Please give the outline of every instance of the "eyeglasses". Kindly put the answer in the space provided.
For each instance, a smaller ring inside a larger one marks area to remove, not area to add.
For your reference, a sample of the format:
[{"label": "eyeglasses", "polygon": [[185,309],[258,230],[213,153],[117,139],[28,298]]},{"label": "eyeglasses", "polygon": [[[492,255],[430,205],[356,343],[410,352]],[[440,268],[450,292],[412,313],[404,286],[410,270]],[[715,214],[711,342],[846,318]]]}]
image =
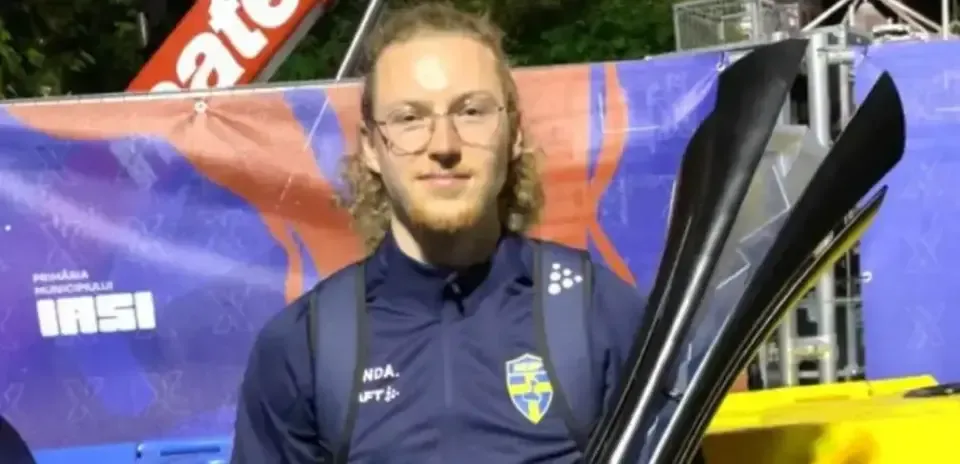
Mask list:
[{"label": "eyeglasses", "polygon": [[461,142],[468,145],[485,146],[490,145],[499,131],[501,123],[500,113],[506,108],[495,101],[482,100],[478,102],[469,102],[459,106],[448,112],[440,114],[421,108],[410,107],[392,112],[383,120],[374,120],[385,140],[396,150],[406,154],[420,152],[426,149],[435,132],[437,119],[443,117],[449,121]]}]

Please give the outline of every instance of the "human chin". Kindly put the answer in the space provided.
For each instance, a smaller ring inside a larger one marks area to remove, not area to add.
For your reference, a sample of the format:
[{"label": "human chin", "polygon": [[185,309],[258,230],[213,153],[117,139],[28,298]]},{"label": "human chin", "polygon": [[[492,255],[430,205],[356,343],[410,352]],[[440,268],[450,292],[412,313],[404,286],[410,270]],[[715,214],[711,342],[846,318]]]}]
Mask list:
[{"label": "human chin", "polygon": [[408,215],[413,224],[431,231],[445,233],[454,233],[469,229],[477,224],[482,217],[483,205],[475,196],[462,195],[454,198],[447,198],[432,196],[418,196],[411,198],[408,209]]}]

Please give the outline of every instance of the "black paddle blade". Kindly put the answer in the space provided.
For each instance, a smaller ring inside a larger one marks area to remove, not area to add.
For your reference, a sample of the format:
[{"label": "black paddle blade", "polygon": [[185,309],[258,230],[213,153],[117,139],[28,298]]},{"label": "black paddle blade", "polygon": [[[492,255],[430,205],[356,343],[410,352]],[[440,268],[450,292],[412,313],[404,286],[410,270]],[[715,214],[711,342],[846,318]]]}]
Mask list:
[{"label": "black paddle blade", "polygon": [[677,408],[669,418],[662,418],[667,424],[649,462],[659,464],[686,462],[691,448],[701,439],[707,421],[714,414],[722,396],[714,392],[727,392],[735,372],[746,366],[747,354],[755,352],[762,340],[788,307],[778,303],[778,296],[789,292],[793,276],[809,272],[805,267],[816,265],[809,258],[820,243],[843,218],[901,159],[905,144],[905,125],[902,104],[890,75],[883,73],[825,159],[791,212],[736,307],[718,333],[716,342],[709,348]]},{"label": "black paddle blade", "polygon": [[[743,341],[742,347],[757,346],[772,334],[777,324],[790,309],[796,307],[807,293],[815,286],[818,278],[825,272],[834,266],[856,243],[863,235],[875,219],[884,198],[887,188],[883,186],[863,207],[853,212],[851,220],[816,256],[812,256],[788,282],[786,291],[782,292],[763,315],[773,319],[760,321],[756,325],[765,327],[764,331],[757,330],[757,338]],[[720,381],[730,384],[748,363],[754,351],[742,349],[728,359],[729,364]],[[687,435],[680,447],[681,451],[675,462],[687,463],[692,460],[701,438]],[[714,389],[709,395],[709,402],[715,401],[719,408],[727,390]],[[713,415],[699,414],[696,421],[696,427],[707,428]],[[670,443],[661,440],[660,444]]]},{"label": "black paddle blade", "polygon": [[697,130],[683,158],[664,255],[633,350],[622,380],[617,405],[609,410],[595,430],[587,450],[587,462],[618,462],[625,454],[636,452],[640,444],[637,439],[653,417],[649,413],[670,358],[674,356],[677,343],[670,343],[688,329],[689,321],[698,308],[734,219],[774,127],[781,108],[797,75],[806,46],[806,40],[788,40],[758,48],[728,68],[719,77],[716,108]]}]

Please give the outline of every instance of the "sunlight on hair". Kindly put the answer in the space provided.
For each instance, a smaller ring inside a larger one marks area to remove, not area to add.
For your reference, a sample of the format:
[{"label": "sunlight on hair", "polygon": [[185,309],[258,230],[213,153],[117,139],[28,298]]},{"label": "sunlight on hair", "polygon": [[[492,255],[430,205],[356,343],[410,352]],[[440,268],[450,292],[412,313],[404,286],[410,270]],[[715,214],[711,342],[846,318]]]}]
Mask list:
[{"label": "sunlight on hair", "polygon": [[[373,89],[371,85],[377,62],[384,49],[393,44],[404,42],[424,33],[446,33],[462,35],[476,40],[494,52],[499,63],[498,74],[503,86],[510,131],[509,148],[514,150],[516,129],[522,127],[518,101],[518,91],[502,46],[502,31],[486,17],[464,12],[444,3],[423,3],[412,7],[387,13],[387,20],[377,28],[368,42],[363,69],[366,73],[361,96],[361,123],[370,131],[372,124]],[[384,238],[388,229],[392,212],[385,185],[379,175],[369,170],[359,154],[353,153],[343,157],[344,191],[340,194],[339,203],[350,211],[355,231],[361,236],[368,251],[372,251]],[[542,154],[531,146],[528,139],[524,137],[525,146],[520,148],[521,153],[509,162],[506,182],[498,198],[499,214],[505,228],[512,232],[523,233],[529,231],[538,221],[545,200],[537,160]]]}]

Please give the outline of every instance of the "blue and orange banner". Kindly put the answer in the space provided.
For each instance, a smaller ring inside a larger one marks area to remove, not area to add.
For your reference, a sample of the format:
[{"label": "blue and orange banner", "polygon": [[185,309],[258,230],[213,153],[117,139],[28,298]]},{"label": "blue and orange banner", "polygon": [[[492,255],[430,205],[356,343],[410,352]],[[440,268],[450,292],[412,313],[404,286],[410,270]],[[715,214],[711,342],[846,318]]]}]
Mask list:
[{"label": "blue and orange banner", "polygon": [[960,297],[957,264],[960,259],[960,242],[954,239],[960,232],[960,140],[960,41],[894,43],[866,48],[857,60],[855,94],[862,100],[882,72],[888,71],[897,84],[906,115],[907,143],[903,159],[884,181],[889,191],[873,225],[864,235],[860,248],[862,277],[863,325],[865,352],[865,374],[870,380],[919,375],[932,375],[941,383],[960,382],[960,312],[956,309]]},{"label": "blue and orange banner", "polygon": [[[347,213],[332,206],[340,158],[355,149],[359,96],[356,84],[333,86],[305,85],[283,90],[264,89],[223,93],[80,100],[0,106],[0,309],[0,414],[12,422],[35,449],[55,449],[156,439],[230,434],[237,386],[254,336],[265,321],[316,281],[360,257],[359,242],[350,231]],[[688,139],[711,108],[721,53],[695,56],[517,71],[528,134],[545,149],[546,213],[536,235],[586,248],[624,278],[642,287],[652,283],[661,250],[672,183]]]}]

